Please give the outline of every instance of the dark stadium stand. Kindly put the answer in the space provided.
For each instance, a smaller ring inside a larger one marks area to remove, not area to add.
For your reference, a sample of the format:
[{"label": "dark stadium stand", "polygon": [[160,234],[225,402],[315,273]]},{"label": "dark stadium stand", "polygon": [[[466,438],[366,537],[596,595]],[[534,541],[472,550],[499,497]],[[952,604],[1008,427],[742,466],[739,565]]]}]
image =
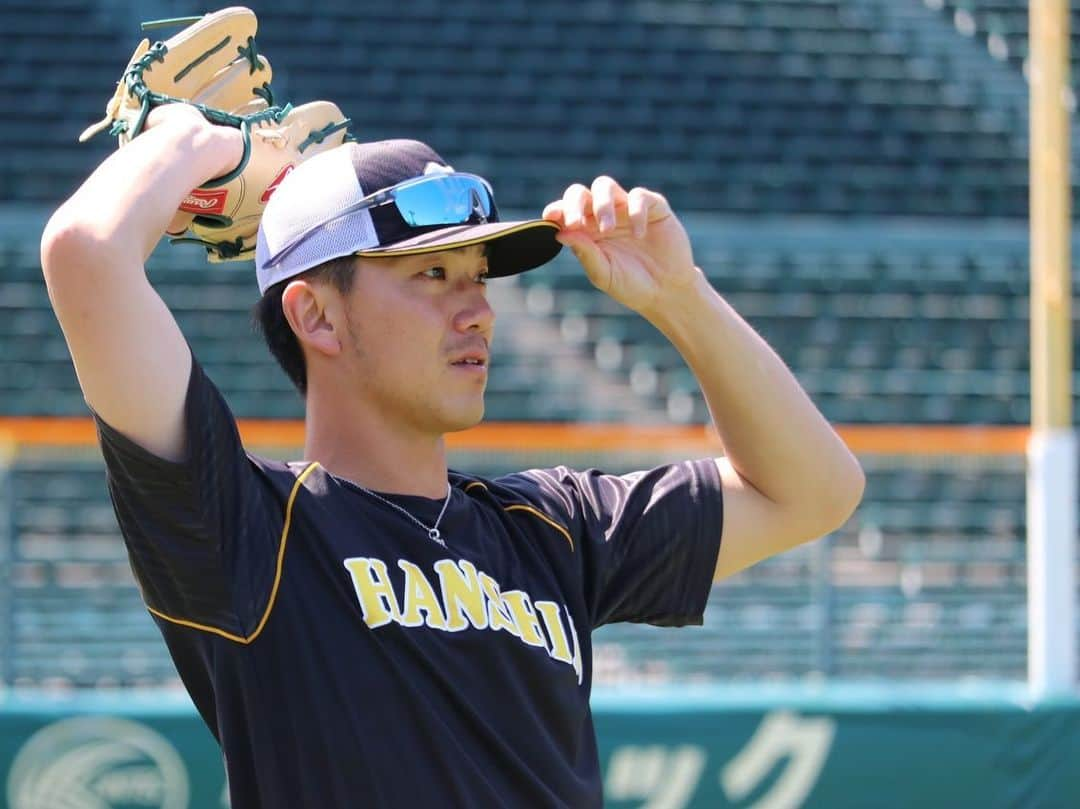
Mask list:
[{"label": "dark stadium stand", "polygon": [[611,681],[705,680],[716,677],[746,679],[805,677],[934,679],[960,676],[1023,677],[1026,651],[1026,622],[1022,460],[1014,459],[983,467],[930,466],[916,470],[896,468],[891,461],[867,463],[868,484],[863,504],[849,525],[828,539],[768,561],[714,587],[703,628],[675,632],[618,624],[597,632],[597,675]]},{"label": "dark stadium stand", "polygon": [[[829,418],[840,423],[1022,424],[1029,418],[1026,134],[1013,83],[991,91],[980,71],[1021,71],[1026,38],[1026,3],[1015,0],[554,0],[541,6],[522,0],[323,2],[316,13],[277,0],[251,3],[260,16],[260,47],[273,60],[277,95],[288,100],[334,99],[351,118],[358,138],[415,137],[431,142],[454,166],[492,178],[504,212],[532,215],[570,183],[604,173],[662,190],[688,224],[699,263],[717,287],[782,356]],[[614,625],[597,633],[598,682],[811,677],[930,678],[1023,677],[1026,641],[1023,458],[943,459],[928,447],[918,461],[867,457],[868,493],[854,519],[832,538],[767,562],[715,587],[704,629],[675,632]],[[88,413],[41,279],[37,231],[20,223],[26,210],[46,216],[114,146],[104,135],[80,147],[76,135],[98,117],[139,32],[133,20],[191,14],[178,0],[6,0],[0,7],[0,99],[21,112],[0,122],[9,158],[0,165],[0,415],[84,416]],[[38,453],[18,458],[4,489],[12,519],[0,528],[0,685],[102,686],[174,683],[176,674],[133,586],[96,456]],[[704,422],[708,416],[695,382],[672,348],[647,324],[592,290],[567,255],[547,269],[490,285],[500,313],[487,414],[490,420]],[[252,330],[248,313],[256,292],[251,264],[207,267],[198,250],[161,247],[149,271],[205,366],[241,417],[298,418],[303,404]],[[471,470],[493,474],[514,460],[494,458]],[[60,34],[49,16],[62,14],[80,35]]]},{"label": "dark stadium stand", "polygon": [[[994,58],[1008,62],[1018,69],[1025,70],[1028,53],[1028,3],[1023,0],[924,0],[927,6],[940,11],[963,35],[975,38],[984,45]],[[1070,12],[1070,31],[1080,32],[1080,11],[1074,8]],[[1075,87],[1078,66],[1080,62],[1074,49],[1071,70]]]},{"label": "dark stadium stand", "polygon": [[[540,17],[526,0],[410,3],[407,19],[392,0],[337,1],[320,5],[319,16],[281,4],[254,4],[261,13],[260,46],[279,67],[274,82],[280,96],[297,101],[326,97],[338,102],[364,140],[406,135],[428,141],[454,163],[490,177],[507,207],[537,210],[571,181],[602,172],[664,190],[679,210],[874,215],[929,215],[965,218],[1023,216],[1027,205],[1024,153],[1013,150],[1009,131],[986,122],[973,101],[951,97],[948,77],[913,63],[903,44],[862,23],[843,2],[632,2],[558,0]],[[74,139],[86,124],[99,118],[119,63],[138,40],[131,19],[97,3],[63,2],[64,13],[85,25],[85,34],[65,44],[65,60],[54,59],[55,30],[42,24],[39,8],[22,0],[2,10],[4,50],[15,66],[0,73],[0,99],[34,99],[24,115],[6,125],[16,158],[0,168],[0,198],[45,204],[68,192],[109,148],[104,135],[90,147],[75,148]],[[145,9],[188,14],[190,7],[160,1]],[[558,21],[563,11],[577,21],[571,26]]]},{"label": "dark stadium stand", "polygon": [[11,636],[5,658],[5,681],[13,685],[78,686],[119,686],[168,684],[177,680],[175,672],[134,584],[105,487],[100,461],[82,461],[58,458],[18,464],[9,482],[15,504],[12,522],[15,534],[5,566],[4,587]]},{"label": "dark stadium stand", "polygon": [[[695,220],[689,222],[698,261],[713,282],[789,364],[826,415],[837,422],[1020,423],[1028,420],[1028,248],[1024,229],[1010,226],[971,228],[881,223],[811,223],[752,221],[725,224]],[[676,421],[706,421],[707,414],[696,384],[675,349],[650,325],[592,290],[588,282],[567,258],[549,270],[520,276],[535,310],[562,319],[564,340],[593,355],[601,368],[629,377],[637,395],[653,398]]]}]

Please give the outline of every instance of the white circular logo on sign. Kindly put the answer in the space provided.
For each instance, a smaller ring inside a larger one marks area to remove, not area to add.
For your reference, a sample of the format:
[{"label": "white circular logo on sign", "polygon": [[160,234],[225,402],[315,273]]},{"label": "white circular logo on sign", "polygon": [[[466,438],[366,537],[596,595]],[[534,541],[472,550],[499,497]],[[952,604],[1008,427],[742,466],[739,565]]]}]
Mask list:
[{"label": "white circular logo on sign", "polygon": [[143,724],[115,717],[77,717],[56,722],[42,729],[29,739],[16,756],[8,776],[7,795],[10,809],[188,809],[189,785],[186,770],[176,750],[166,739]]}]

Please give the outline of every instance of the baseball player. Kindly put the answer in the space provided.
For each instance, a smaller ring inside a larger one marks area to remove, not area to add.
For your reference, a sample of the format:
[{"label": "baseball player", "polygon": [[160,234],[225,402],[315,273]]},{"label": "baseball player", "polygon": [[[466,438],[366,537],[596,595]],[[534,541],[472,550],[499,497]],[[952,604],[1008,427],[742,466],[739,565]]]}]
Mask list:
[{"label": "baseball player", "polygon": [[[86,399],[97,421],[110,491],[138,584],[195,705],[222,747],[233,809],[320,807],[600,807],[600,768],[589,706],[592,629],[619,620],[670,626],[700,624],[711,582],[830,531],[849,518],[865,484],[857,462],[778,357],[707,282],[679,220],[661,194],[604,177],[570,187],[534,221],[502,222],[488,181],[454,169],[426,144],[406,140],[337,144],[305,160],[278,182],[260,220],[255,247],[259,319],[270,348],[305,398],[307,431],[302,461],[279,463],[244,451],[228,407],[147,278],[143,264],[163,233],[189,227],[192,189],[213,189],[258,155],[245,129],[211,122],[192,105],[154,107],[137,136],[105,160],[51,218],[42,239],[42,269]],[[660,328],[695,371],[726,453],[623,476],[553,467],[486,479],[447,469],[444,435],[480,422],[496,321],[484,291],[488,280],[541,267],[566,245],[595,286]]]}]

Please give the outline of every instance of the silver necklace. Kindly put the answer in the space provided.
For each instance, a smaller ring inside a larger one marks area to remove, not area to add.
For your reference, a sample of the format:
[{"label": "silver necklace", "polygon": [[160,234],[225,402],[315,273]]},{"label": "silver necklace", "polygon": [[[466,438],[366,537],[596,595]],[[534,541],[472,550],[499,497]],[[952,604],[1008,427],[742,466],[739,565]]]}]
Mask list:
[{"label": "silver necklace", "polygon": [[447,484],[447,494],[440,512],[433,526],[429,527],[414,516],[404,508],[381,496],[375,492],[357,483],[350,481],[356,487],[367,494],[403,514],[425,531],[431,540],[446,548],[446,543],[442,538],[438,528],[448,506],[452,491],[450,483]]}]

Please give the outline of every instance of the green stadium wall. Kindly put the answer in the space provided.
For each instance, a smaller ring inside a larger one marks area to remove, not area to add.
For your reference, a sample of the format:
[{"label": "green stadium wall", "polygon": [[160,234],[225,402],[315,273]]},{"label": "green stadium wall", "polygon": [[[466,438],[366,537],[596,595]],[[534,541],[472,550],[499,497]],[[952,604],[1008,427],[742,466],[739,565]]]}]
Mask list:
[{"label": "green stadium wall", "polygon": [[[1034,701],[1021,686],[984,684],[929,686],[830,683],[821,687],[769,685],[597,689],[593,702],[608,807],[616,809],[708,809],[739,806],[743,809],[937,807],[1023,807],[1027,809],[1080,806],[1080,697]],[[0,768],[5,782],[5,806],[14,809],[82,808],[75,795],[84,795],[85,805],[113,809],[216,809],[227,805],[220,751],[184,695],[170,692],[87,693],[74,696],[10,693],[0,699]]]}]

